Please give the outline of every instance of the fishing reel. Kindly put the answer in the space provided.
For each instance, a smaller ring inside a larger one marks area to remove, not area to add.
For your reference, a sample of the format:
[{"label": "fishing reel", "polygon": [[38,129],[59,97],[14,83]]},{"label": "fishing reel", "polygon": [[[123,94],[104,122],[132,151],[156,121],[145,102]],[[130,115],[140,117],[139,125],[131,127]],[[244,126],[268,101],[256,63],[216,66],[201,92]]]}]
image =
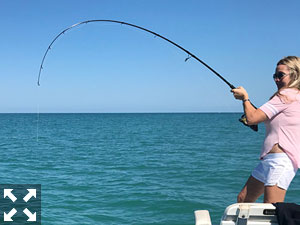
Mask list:
[{"label": "fishing reel", "polygon": [[239,120],[239,121],[245,125],[246,126],[250,127],[252,130],[257,132],[258,130],[258,125],[251,125],[247,124],[247,121],[246,116],[244,113]]}]

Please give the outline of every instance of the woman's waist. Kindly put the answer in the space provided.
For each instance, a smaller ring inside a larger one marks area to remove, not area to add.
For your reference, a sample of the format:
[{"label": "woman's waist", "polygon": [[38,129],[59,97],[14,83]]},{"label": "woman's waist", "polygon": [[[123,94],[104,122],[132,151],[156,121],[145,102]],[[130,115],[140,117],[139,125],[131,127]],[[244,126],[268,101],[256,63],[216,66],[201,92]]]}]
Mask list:
[{"label": "woman's waist", "polygon": [[285,153],[284,149],[277,143],[278,144],[275,144],[267,154],[278,153]]},{"label": "woman's waist", "polygon": [[277,143],[278,144],[272,144],[274,145],[267,148],[261,149],[263,150],[265,150],[261,152],[260,159],[262,159],[266,157],[267,156],[273,155],[277,157],[281,157],[281,155],[286,155],[286,153],[282,147]]}]

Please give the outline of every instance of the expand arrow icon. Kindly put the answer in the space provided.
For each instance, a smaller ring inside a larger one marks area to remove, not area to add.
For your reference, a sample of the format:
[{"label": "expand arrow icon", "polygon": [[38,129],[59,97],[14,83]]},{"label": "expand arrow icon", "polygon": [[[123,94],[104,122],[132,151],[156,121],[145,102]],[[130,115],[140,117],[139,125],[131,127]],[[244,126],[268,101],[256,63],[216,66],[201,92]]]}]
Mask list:
[{"label": "expand arrow icon", "polygon": [[28,220],[26,221],[36,221],[36,212],[33,214],[26,208],[22,211],[28,216]]},{"label": "expand arrow icon", "polygon": [[28,202],[32,196],[33,197],[36,198],[36,189],[26,189],[28,190],[28,194],[22,199],[26,202]]},{"label": "expand arrow icon", "polygon": [[4,221],[13,221],[11,218],[14,216],[17,211],[14,207],[7,215],[4,211]]},{"label": "expand arrow icon", "polygon": [[14,202],[18,199],[13,195],[12,191],[14,190],[12,189],[4,189],[4,198],[8,197]]}]

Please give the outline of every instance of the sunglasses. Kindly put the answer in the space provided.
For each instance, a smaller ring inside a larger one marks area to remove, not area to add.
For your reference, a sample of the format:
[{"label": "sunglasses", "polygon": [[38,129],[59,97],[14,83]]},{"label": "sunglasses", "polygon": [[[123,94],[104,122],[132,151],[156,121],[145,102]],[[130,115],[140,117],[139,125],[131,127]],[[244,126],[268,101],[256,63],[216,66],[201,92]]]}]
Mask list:
[{"label": "sunglasses", "polygon": [[277,79],[281,80],[283,77],[287,75],[288,74],[286,74],[282,72],[275,72],[277,73],[273,74],[273,78],[274,80]]}]

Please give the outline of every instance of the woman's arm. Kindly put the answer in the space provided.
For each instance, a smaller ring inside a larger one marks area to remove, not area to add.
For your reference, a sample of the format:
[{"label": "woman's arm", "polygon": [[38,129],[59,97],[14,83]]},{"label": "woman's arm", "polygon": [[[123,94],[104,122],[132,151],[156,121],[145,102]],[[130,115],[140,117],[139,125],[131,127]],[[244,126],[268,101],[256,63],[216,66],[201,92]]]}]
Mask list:
[{"label": "woman's arm", "polygon": [[230,90],[232,91],[235,98],[243,101],[243,105],[245,116],[246,114],[247,123],[248,125],[252,125],[257,124],[264,121],[268,119],[267,115],[261,110],[260,109],[256,109],[251,103],[249,99],[247,91],[242,87],[239,87],[235,89]]}]

